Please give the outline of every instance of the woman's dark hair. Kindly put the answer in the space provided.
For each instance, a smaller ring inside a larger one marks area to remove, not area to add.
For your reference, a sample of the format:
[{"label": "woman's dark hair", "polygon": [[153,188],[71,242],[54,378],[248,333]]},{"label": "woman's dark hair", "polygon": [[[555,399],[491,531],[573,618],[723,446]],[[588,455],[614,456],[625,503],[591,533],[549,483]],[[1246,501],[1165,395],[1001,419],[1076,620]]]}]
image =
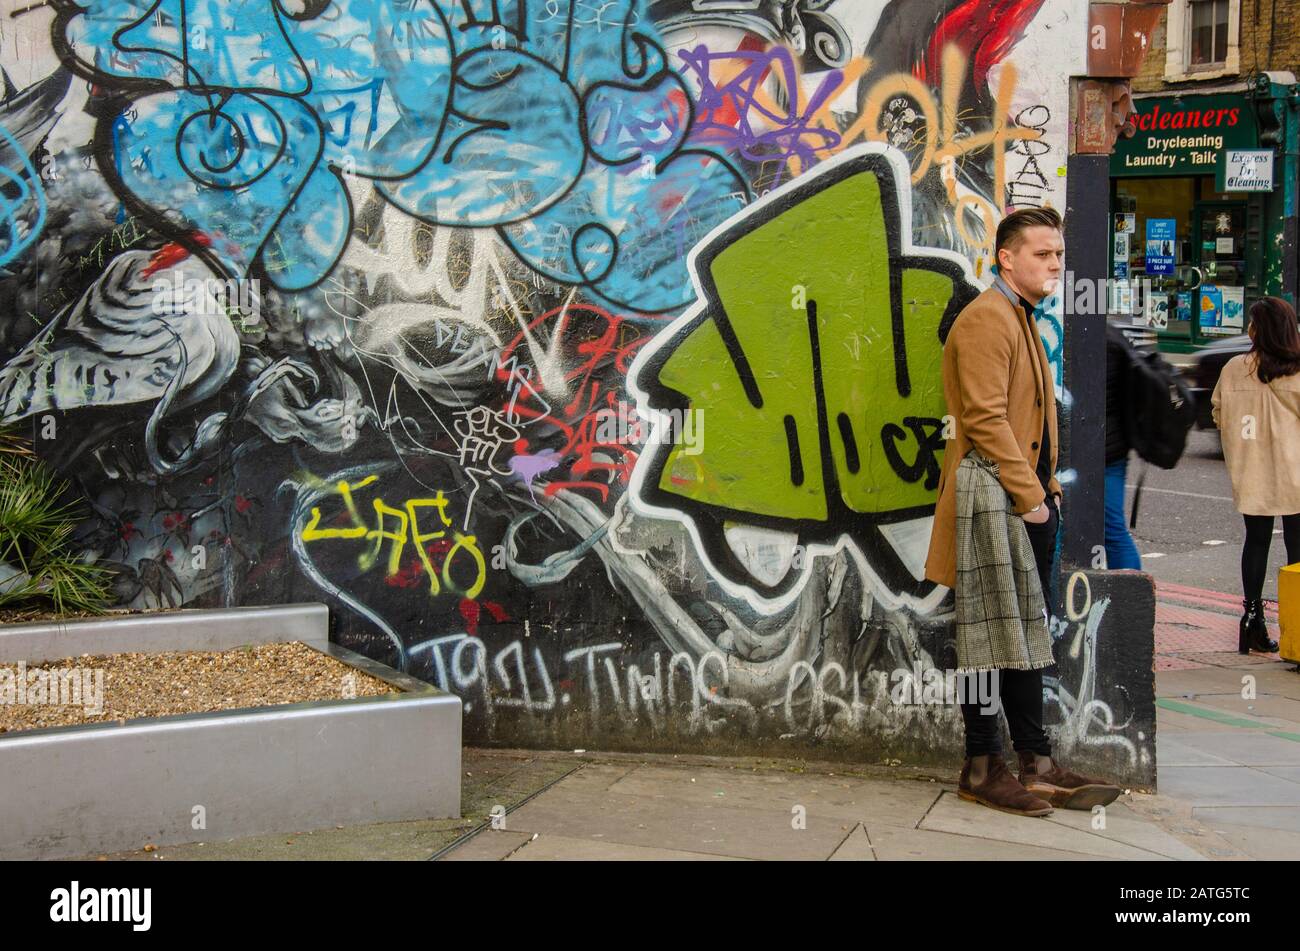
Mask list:
[{"label": "woman's dark hair", "polygon": [[1254,329],[1253,345],[1251,352],[1255,354],[1257,363],[1256,376],[1263,383],[1300,372],[1300,330],[1297,325],[1297,315],[1291,304],[1277,297],[1264,297],[1255,302],[1249,309],[1250,326]]}]

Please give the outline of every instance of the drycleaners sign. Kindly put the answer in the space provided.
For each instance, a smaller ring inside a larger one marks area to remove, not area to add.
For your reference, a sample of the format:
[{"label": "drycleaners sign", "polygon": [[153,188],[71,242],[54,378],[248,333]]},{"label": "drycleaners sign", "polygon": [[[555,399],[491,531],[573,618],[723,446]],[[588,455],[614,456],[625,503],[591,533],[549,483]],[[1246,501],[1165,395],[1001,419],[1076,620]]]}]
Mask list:
[{"label": "drycleaners sign", "polygon": [[1135,102],[1136,112],[1131,119],[1138,129],[1132,138],[1118,140],[1111,158],[1111,176],[1180,176],[1214,174],[1221,169],[1225,150],[1254,150],[1258,145],[1257,124],[1248,100],[1235,95],[1142,98]]}]

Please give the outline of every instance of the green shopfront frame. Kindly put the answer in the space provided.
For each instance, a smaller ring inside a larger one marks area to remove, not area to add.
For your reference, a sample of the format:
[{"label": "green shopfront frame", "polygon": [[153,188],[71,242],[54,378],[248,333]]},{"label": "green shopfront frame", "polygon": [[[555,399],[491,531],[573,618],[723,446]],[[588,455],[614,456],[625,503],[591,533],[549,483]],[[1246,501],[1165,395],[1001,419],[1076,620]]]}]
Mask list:
[{"label": "green shopfront frame", "polygon": [[[1224,282],[1244,288],[1245,307],[1265,294],[1296,298],[1296,215],[1295,208],[1297,87],[1277,85],[1262,77],[1242,92],[1149,97],[1135,100],[1135,136],[1119,140],[1110,161],[1112,223],[1116,215],[1135,212],[1128,277],[1144,279],[1143,231],[1146,217],[1171,217],[1178,220],[1177,263],[1199,269],[1204,284]],[[1228,149],[1274,148],[1274,186],[1272,192],[1216,192],[1215,179]],[[1175,320],[1175,292],[1194,289],[1195,270],[1178,268],[1185,280],[1152,278],[1154,292],[1169,294],[1169,327],[1157,332],[1161,351],[1190,353],[1218,338],[1201,327],[1197,307],[1183,324]],[[1206,214],[1221,212],[1231,214],[1235,253],[1216,255],[1203,231]],[[1115,261],[1115,227],[1109,236],[1113,276],[1122,276]]]}]

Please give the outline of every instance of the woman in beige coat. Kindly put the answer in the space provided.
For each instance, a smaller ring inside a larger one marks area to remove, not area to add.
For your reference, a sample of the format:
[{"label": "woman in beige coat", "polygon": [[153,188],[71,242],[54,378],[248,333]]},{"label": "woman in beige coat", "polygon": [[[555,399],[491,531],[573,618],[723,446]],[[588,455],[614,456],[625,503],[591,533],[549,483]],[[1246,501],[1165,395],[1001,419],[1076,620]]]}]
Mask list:
[{"label": "woman in beige coat", "polygon": [[1269,638],[1263,614],[1262,595],[1275,516],[1281,515],[1288,563],[1300,561],[1300,456],[1300,337],[1295,310],[1286,300],[1266,296],[1250,307],[1248,331],[1253,345],[1250,351],[1226,363],[1212,396],[1213,417],[1219,428],[1237,509],[1244,515],[1246,533],[1241,562],[1245,614],[1240,624],[1239,653],[1277,651],[1277,643]]}]

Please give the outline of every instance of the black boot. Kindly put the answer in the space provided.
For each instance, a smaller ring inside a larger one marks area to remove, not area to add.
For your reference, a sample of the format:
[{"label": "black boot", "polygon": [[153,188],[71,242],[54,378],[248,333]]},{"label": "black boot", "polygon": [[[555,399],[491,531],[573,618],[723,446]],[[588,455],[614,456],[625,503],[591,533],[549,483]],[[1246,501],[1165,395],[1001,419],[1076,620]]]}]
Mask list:
[{"label": "black boot", "polygon": [[1278,642],[1269,639],[1262,600],[1243,600],[1245,612],[1240,623],[1238,650],[1240,654],[1247,654],[1252,650],[1265,653],[1275,653],[1278,649]]}]

